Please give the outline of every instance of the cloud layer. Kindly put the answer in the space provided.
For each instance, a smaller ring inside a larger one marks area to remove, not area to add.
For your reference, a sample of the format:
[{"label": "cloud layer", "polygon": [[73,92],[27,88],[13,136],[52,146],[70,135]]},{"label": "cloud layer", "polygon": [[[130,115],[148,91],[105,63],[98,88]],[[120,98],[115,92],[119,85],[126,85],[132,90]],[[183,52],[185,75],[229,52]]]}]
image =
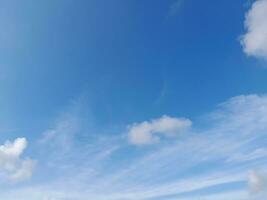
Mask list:
[{"label": "cloud layer", "polygon": [[[192,122],[184,118],[176,118],[167,116],[129,126],[129,133],[148,134],[153,138],[157,137],[161,140],[172,138],[172,142],[162,142],[146,148],[131,148],[121,133],[118,137],[108,135],[96,137],[83,138],[83,143],[79,142],[79,134],[74,129],[70,129],[74,134],[71,138],[76,141],[71,144],[69,150],[59,154],[54,152],[62,151],[62,142],[55,142],[51,149],[50,141],[54,138],[47,140],[37,148],[44,148],[46,157],[39,156],[38,164],[43,168],[41,172],[45,179],[28,185],[9,189],[0,189],[0,199],[13,200],[17,199],[26,200],[44,199],[63,200],[86,200],[90,199],[99,200],[116,200],[120,199],[129,200],[194,200],[198,199],[217,200],[233,199],[238,200],[262,200],[265,194],[265,167],[267,163],[266,149],[267,123],[267,97],[256,95],[243,95],[232,98],[221,104],[213,111],[200,118],[205,125],[195,125],[191,130]],[[62,117],[58,124],[71,124],[63,129],[58,134],[70,134],[65,128],[72,127],[73,121]],[[134,144],[150,144],[141,139],[142,143],[138,142]],[[172,137],[185,132],[182,137]]]},{"label": "cloud layer", "polygon": [[242,38],[241,42],[243,46],[244,51],[247,55],[265,59],[267,60],[267,7],[267,0],[258,0],[256,1],[255,1],[251,8],[246,15],[245,26],[247,32]]}]

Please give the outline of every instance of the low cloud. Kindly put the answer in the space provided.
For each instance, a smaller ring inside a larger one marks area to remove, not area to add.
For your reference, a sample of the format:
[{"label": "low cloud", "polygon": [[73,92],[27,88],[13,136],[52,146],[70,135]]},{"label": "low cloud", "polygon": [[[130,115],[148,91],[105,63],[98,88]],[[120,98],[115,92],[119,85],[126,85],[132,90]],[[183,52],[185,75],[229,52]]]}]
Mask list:
[{"label": "low cloud", "polygon": [[243,47],[244,52],[249,56],[252,56],[260,58],[267,60],[267,0],[258,0],[253,3],[253,4],[250,10],[247,12],[245,22],[245,27],[247,32],[242,37],[241,43]]},{"label": "low cloud", "polygon": [[8,141],[6,141],[3,146],[2,144],[0,147],[0,169],[1,173],[6,174],[9,179],[15,181],[15,182],[24,180],[30,178],[32,175],[33,170],[35,165],[35,163],[33,160],[29,159],[25,160],[21,159],[22,152],[23,153],[27,146],[27,140],[24,138],[18,138],[12,142]]},{"label": "low cloud", "polygon": [[131,144],[140,145],[152,144],[156,143],[160,141],[162,136],[169,137],[173,136],[180,133],[184,132],[190,128],[192,124],[192,123],[189,119],[183,118],[173,118],[165,115],[160,118],[151,120],[152,121],[145,121],[141,123],[136,123],[130,126],[129,127],[128,137],[129,141]]},{"label": "low cloud", "polygon": [[255,199],[262,198],[264,197],[267,198],[267,174],[262,172],[256,171],[251,171],[249,174],[248,179],[248,183],[249,187],[252,197],[255,197]]}]

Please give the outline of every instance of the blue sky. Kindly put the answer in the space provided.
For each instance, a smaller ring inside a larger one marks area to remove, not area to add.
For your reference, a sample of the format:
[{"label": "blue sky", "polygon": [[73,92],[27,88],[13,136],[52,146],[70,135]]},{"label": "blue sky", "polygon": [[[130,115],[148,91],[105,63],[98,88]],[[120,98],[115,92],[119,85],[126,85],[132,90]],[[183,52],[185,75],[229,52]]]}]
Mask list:
[{"label": "blue sky", "polygon": [[11,200],[92,200],[264,200],[267,196],[267,78],[267,0],[226,0],[222,1],[206,0],[201,1],[183,0],[149,0],[145,1],[105,0],[71,0],[23,1],[0,1],[0,108],[0,199]]}]

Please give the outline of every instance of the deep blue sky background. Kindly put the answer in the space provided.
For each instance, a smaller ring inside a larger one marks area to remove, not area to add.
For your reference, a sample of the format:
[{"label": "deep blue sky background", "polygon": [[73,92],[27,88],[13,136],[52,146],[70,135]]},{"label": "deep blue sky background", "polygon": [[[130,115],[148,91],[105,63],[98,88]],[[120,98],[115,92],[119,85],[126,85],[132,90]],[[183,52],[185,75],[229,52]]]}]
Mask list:
[{"label": "deep blue sky background", "polygon": [[[116,0],[112,1],[94,0],[88,1],[74,0],[27,1],[2,1],[0,6],[1,20],[1,36],[0,59],[1,69],[0,84],[1,94],[0,102],[2,107],[0,116],[5,130],[15,125],[20,131],[34,132],[41,127],[47,126],[49,120],[55,116],[69,104],[71,100],[85,95],[90,104],[90,112],[94,113],[95,123],[103,126],[122,125],[135,121],[140,121],[165,114],[193,118],[202,114],[227,98],[240,94],[263,93],[267,91],[267,71],[263,69],[260,62],[243,54],[239,41],[240,35],[244,33],[243,23],[245,12],[248,8],[249,4],[241,0],[226,0],[222,1],[206,0],[200,1],[184,0],[174,16],[169,14],[170,6],[174,1],[155,0],[151,1]],[[33,125],[28,127],[29,122]]]}]

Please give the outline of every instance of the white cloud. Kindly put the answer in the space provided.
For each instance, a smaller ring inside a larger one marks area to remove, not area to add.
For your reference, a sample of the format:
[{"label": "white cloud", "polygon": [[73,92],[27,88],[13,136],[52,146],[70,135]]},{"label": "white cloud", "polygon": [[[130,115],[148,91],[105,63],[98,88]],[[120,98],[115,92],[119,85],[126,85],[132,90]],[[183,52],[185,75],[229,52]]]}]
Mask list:
[{"label": "white cloud", "polygon": [[35,165],[34,161],[30,159],[24,160],[20,158],[23,152],[27,146],[27,140],[24,138],[17,138],[14,142],[6,141],[5,144],[0,146],[0,171],[3,173],[7,174],[8,178],[14,181],[21,181],[30,178],[32,174]]},{"label": "white cloud", "polygon": [[128,138],[130,143],[138,145],[152,144],[160,141],[161,137],[160,135],[163,135],[168,137],[171,136],[181,133],[185,131],[189,128],[191,127],[192,123],[189,119],[181,118],[173,118],[165,115],[160,118],[151,120],[150,122],[146,121],[145,121],[141,123],[136,123],[132,125],[129,127]]},{"label": "white cloud", "polygon": [[[265,169],[267,161],[265,154],[267,129],[267,96],[251,95],[234,97],[220,105],[218,109],[200,121],[205,123],[199,127],[195,125],[194,132],[190,132],[179,139],[167,144],[163,143],[156,148],[143,149],[129,148],[123,142],[121,137],[111,139],[109,135],[104,139],[88,140],[79,146],[75,143],[71,150],[64,159],[54,162],[57,158],[51,160],[49,156],[59,156],[52,153],[55,149],[47,148],[45,153],[47,161],[52,162],[54,166],[48,166],[43,162],[41,166],[46,177],[44,181],[14,188],[0,189],[0,199],[11,200],[18,199],[22,200],[52,198],[56,200],[68,200],[72,199],[83,200],[93,199],[98,200],[112,200],[123,199],[127,200],[150,199],[196,200],[200,199],[219,200],[231,199],[238,200],[265,200],[263,190],[264,180],[261,172],[248,177],[248,172],[253,169]],[[173,134],[174,125],[165,125],[177,123],[157,123],[161,118],[145,122],[148,127],[152,126],[154,131],[169,131],[158,133],[152,133],[152,137],[167,137]],[[249,179],[251,193],[246,186],[229,188],[223,185],[231,186],[236,183],[246,183]],[[215,187],[221,188],[220,192],[210,190]],[[251,189],[258,188],[256,193]],[[149,130],[151,134],[151,127],[144,130]]]},{"label": "white cloud", "polygon": [[241,42],[243,46],[243,49],[246,54],[250,56],[254,56],[259,58],[263,58],[267,60],[267,0],[258,0],[253,3],[252,7],[248,12],[246,15],[245,26],[247,30],[247,32],[242,38]]},{"label": "white cloud", "polygon": [[258,197],[263,197],[267,198],[267,174],[260,172],[254,170],[249,173],[248,180],[249,188],[251,192],[251,194],[257,198]]}]

